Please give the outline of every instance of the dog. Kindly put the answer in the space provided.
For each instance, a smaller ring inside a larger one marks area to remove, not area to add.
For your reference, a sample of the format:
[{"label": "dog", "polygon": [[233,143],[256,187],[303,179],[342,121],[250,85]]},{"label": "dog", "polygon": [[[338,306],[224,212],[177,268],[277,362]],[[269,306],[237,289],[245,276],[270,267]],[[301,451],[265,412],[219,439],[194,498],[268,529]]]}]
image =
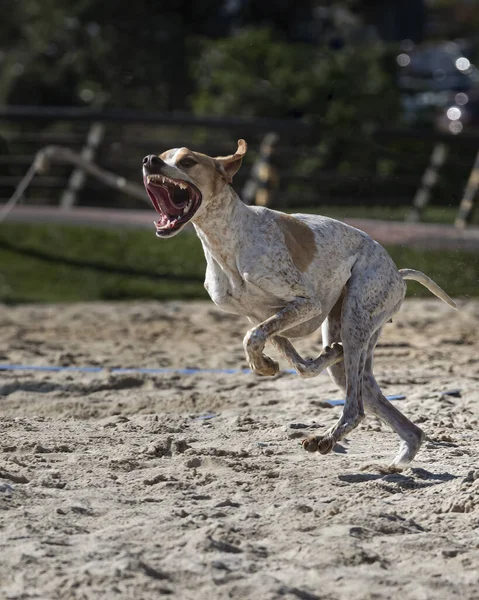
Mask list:
[{"label": "dog", "polygon": [[[385,249],[364,232],[334,219],[312,214],[287,214],[263,207],[244,205],[230,184],[241,165],[247,149],[246,141],[240,139],[235,154],[215,158],[184,148],[177,148],[143,158],[143,179],[146,190],[159,217],[155,223],[157,236],[164,239],[174,236],[191,221],[202,244],[206,260],[205,288],[215,304],[227,312],[245,316],[253,326],[247,333],[243,343],[248,363],[255,373],[273,377],[279,370],[278,363],[262,352],[269,341],[301,377],[313,377],[325,370],[345,394],[344,408],[338,421],[322,435],[313,435],[302,441],[304,450],[326,454],[364,419],[366,410],[390,426],[402,440],[399,450],[390,466],[399,468],[413,460],[425,437],[424,432],[407,418],[385,398],[373,374],[373,353],[383,327],[399,309],[404,299],[407,279],[418,281],[452,308],[457,308],[452,299],[434,282],[421,272],[410,269],[398,270]],[[312,334],[322,326],[323,350],[316,359],[303,359],[289,340]]]}]

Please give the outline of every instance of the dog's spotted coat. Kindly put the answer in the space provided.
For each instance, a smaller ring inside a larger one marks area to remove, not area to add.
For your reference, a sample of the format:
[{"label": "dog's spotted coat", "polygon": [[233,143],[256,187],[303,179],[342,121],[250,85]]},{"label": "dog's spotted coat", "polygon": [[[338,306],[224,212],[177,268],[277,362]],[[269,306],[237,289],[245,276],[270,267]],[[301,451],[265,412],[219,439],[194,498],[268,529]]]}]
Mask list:
[{"label": "dog's spotted coat", "polygon": [[[332,379],[344,391],[346,399],[342,415],[331,429],[319,436],[313,436],[303,441],[303,447],[309,451],[330,452],[335,444],[358,425],[368,411],[390,425],[403,441],[392,465],[396,467],[411,461],[420,447],[424,437],[422,430],[410,421],[384,397],[373,374],[373,352],[383,327],[399,309],[405,296],[406,287],[404,279],[416,279],[454,308],[454,303],[438,286],[423,274],[409,269],[399,271],[385,250],[365,233],[336,220],[316,215],[289,215],[262,207],[244,205],[229,184],[240,167],[247,143],[240,139],[236,153],[230,156],[213,158],[184,148],[168,150],[158,157],[145,157],[144,176],[159,174],[194,185],[202,194],[201,205],[191,219],[203,246],[207,264],[205,286],[214,303],[225,311],[246,316],[253,326],[244,337],[244,348],[249,365],[257,374],[273,376],[278,372],[278,364],[263,352],[266,343],[271,342],[302,377],[314,377],[326,368]],[[324,350],[316,359],[303,359],[289,340],[313,333],[321,326]],[[168,237],[180,231],[180,227],[164,236]]]}]

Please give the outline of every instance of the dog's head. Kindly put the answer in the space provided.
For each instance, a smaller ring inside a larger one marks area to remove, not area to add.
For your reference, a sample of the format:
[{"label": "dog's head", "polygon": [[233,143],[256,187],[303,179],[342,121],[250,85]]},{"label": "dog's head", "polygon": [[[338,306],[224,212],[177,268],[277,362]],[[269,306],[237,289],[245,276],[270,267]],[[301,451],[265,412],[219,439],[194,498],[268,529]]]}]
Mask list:
[{"label": "dog's head", "polygon": [[175,235],[197,214],[201,207],[205,208],[211,202],[220,195],[223,188],[232,182],[233,177],[239,169],[247,148],[246,142],[241,139],[238,143],[238,149],[234,154],[227,156],[214,158],[185,148],[179,148],[168,150],[159,155],[148,155],[143,160],[143,178],[145,187],[155,209],[159,215],[159,219],[156,223],[156,233],[158,237],[166,238]]}]

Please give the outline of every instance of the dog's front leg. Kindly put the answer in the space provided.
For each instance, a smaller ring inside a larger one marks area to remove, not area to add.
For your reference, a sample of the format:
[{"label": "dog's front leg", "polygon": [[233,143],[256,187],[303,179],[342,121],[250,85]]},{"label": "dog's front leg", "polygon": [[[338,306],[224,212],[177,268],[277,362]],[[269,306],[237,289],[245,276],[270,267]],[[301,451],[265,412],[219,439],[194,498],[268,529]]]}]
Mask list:
[{"label": "dog's front leg", "polygon": [[267,341],[280,333],[321,314],[321,307],[318,301],[314,302],[306,298],[296,298],[277,313],[249,331],[246,335],[243,342],[247,360],[252,370],[259,374],[272,376],[278,373],[279,367],[278,363],[268,356],[263,354],[263,350]]},{"label": "dog's front leg", "polygon": [[303,359],[288,339],[281,336],[274,336],[271,340],[272,344],[280,351],[282,355],[301,377],[305,378],[309,378],[317,376],[326,369],[343,360],[343,346],[339,343],[335,342],[330,346],[326,346],[320,354],[314,359]]}]

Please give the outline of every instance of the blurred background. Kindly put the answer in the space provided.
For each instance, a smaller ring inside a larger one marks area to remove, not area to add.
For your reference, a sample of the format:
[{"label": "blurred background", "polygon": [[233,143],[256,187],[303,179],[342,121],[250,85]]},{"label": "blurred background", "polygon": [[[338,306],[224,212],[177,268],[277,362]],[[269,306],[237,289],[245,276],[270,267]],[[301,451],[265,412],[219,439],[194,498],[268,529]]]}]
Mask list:
[{"label": "blurred background", "polygon": [[[241,136],[249,142],[249,153],[233,185],[245,201],[291,212],[317,212],[352,222],[386,245],[398,266],[424,270],[453,296],[479,296],[479,211],[475,211],[479,171],[479,5],[477,0],[351,0],[323,2],[314,0],[182,0],[159,1],[89,0],[3,0],[0,30],[0,302],[206,298],[202,283],[205,265],[199,242],[190,231],[164,242],[154,237],[154,213],[141,186],[141,159],[145,155],[184,145],[211,155],[231,154]],[[31,167],[37,153],[47,146],[51,148]],[[429,293],[413,283],[410,294]],[[71,161],[65,147],[76,153]],[[95,173],[84,165],[97,165]]]}]

